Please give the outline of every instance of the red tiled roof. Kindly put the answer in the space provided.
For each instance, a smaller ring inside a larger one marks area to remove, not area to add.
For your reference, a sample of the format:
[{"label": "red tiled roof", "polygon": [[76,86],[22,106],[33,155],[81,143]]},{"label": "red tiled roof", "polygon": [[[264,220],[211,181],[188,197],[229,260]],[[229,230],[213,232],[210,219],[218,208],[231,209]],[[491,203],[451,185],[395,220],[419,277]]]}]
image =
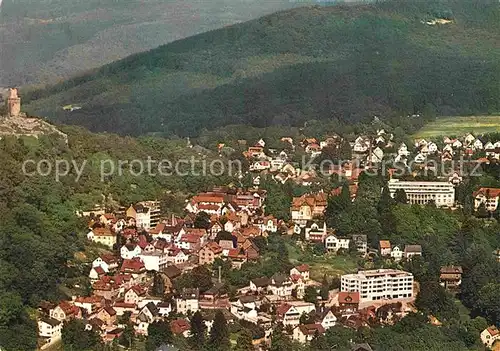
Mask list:
[{"label": "red tiled roof", "polygon": [[277,316],[281,317],[285,316],[284,315],[292,306],[285,303],[280,305],[279,305],[276,310],[276,312]]},{"label": "red tiled roof", "polygon": [[500,332],[496,326],[491,326],[487,328],[488,333],[492,336],[496,336],[496,335],[500,334]]},{"label": "red tiled roof", "polygon": [[315,335],[316,332],[320,333],[318,334],[322,334],[326,331],[325,330],[321,324],[305,324],[303,325],[299,325],[299,327],[301,331],[304,335]]},{"label": "red tiled roof", "polygon": [[307,264],[304,264],[297,266],[294,268],[298,270],[298,271],[302,273],[307,272],[311,269],[310,268]]},{"label": "red tiled roof", "polygon": [[136,305],[132,303],[126,303],[122,301],[119,301],[114,303],[114,307],[119,308],[131,308],[131,309],[136,307]]},{"label": "red tiled roof", "polygon": [[383,249],[391,248],[391,244],[390,241],[386,240],[381,240],[379,243],[380,248]]},{"label": "red tiled roof", "polygon": [[101,266],[97,266],[97,267],[92,268],[96,271],[96,273],[99,275],[104,275],[106,273],[102,267]]},{"label": "red tiled roof", "polygon": [[117,263],[118,261],[117,257],[111,254],[104,254],[100,256],[101,260],[105,262],[109,265],[110,264]]},{"label": "red tiled roof", "polygon": [[181,334],[190,329],[190,324],[187,320],[183,319],[176,319],[178,320],[173,320],[170,324],[172,332],[177,335]]},{"label": "red tiled roof", "polygon": [[132,273],[139,273],[145,269],[144,263],[138,258],[133,258],[135,259],[127,259],[123,260],[123,261],[120,272],[124,272],[128,271]]},{"label": "red tiled roof", "polygon": [[105,227],[97,227],[91,230],[93,232],[95,236],[115,236],[115,235],[109,228]]},{"label": "red tiled roof", "polygon": [[125,295],[128,291],[132,290],[139,296],[141,296],[145,294],[146,292],[142,287],[138,285],[134,285],[125,292]]},{"label": "red tiled roof", "polygon": [[345,303],[359,304],[360,298],[359,292],[339,292],[338,296],[338,300],[339,304],[347,304]]},{"label": "red tiled roof", "polygon": [[500,188],[496,188],[482,187],[473,193],[473,196],[476,197],[481,194],[482,195],[486,197],[492,198],[499,197],[500,195]]},{"label": "red tiled roof", "polygon": [[164,230],[166,225],[163,223],[158,223],[155,228],[154,228],[149,231],[151,235],[152,234],[159,234]]},{"label": "red tiled roof", "polygon": [[200,237],[196,235],[192,234],[185,234],[181,237],[180,241],[182,242],[193,243],[199,243],[200,241]]}]

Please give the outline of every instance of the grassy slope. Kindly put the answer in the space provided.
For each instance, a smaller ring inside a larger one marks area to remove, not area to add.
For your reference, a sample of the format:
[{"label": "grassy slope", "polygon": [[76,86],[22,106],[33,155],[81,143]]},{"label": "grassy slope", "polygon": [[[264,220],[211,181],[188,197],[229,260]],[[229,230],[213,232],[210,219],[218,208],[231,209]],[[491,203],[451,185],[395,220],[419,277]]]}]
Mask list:
[{"label": "grassy slope", "polygon": [[447,135],[448,136],[454,135],[459,136],[470,132],[476,134],[500,132],[500,116],[469,116],[467,117],[441,117],[425,126],[414,135],[417,138],[425,138],[443,136]]},{"label": "grassy slope", "polygon": [[260,0],[213,0],[209,1],[193,0],[125,0],[121,1],[109,0],[55,0],[49,1],[15,0],[3,0],[2,9],[0,13],[0,36],[1,40],[0,61],[0,86],[21,84],[54,82],[127,56],[134,53],[150,49],[166,43],[192,35],[254,18],[282,9],[299,6],[287,0],[268,1]]},{"label": "grassy slope", "polygon": [[[303,8],[281,12],[248,22],[184,39],[145,53],[138,54],[104,67],[92,74],[69,81],[47,90],[28,95],[33,101],[28,110],[63,122],[81,124],[93,130],[110,130],[135,134],[156,131],[187,135],[197,134],[201,128],[245,122],[259,127],[275,123],[297,124],[305,120],[337,117],[352,121],[376,114],[388,114],[392,109],[414,111],[429,103],[439,106],[443,114],[488,112],[499,108],[500,46],[500,13],[498,4],[472,4],[465,0],[422,1],[416,2],[394,0],[376,5],[320,7]],[[429,26],[420,22],[444,10],[453,12],[455,23],[441,26]],[[61,110],[62,106],[70,103],[82,104],[83,110],[68,113]]]}]

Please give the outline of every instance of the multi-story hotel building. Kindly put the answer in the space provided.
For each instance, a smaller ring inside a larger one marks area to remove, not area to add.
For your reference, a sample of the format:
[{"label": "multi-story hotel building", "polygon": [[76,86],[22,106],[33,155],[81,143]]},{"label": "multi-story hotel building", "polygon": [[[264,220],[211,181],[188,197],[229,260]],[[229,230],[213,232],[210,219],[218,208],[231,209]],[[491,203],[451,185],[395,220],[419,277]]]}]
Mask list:
[{"label": "multi-story hotel building", "polygon": [[349,274],[341,276],[341,291],[352,292],[359,292],[361,301],[366,301],[386,299],[391,299],[408,298],[413,297],[413,274],[404,271],[391,269],[380,269],[376,270],[372,270],[360,271],[356,274]]},{"label": "multi-story hotel building", "polygon": [[444,206],[451,207],[454,205],[455,199],[455,190],[453,184],[449,182],[413,181],[401,181],[397,179],[392,179],[387,183],[392,197],[394,197],[397,190],[402,189],[405,191],[409,203],[414,204],[426,204],[433,200],[438,207]]}]

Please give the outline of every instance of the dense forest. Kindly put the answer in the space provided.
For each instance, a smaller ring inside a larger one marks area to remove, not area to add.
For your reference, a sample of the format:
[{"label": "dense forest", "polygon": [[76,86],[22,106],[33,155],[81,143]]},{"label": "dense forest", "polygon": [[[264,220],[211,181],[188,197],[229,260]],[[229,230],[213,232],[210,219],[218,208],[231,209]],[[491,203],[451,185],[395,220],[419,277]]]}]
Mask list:
[{"label": "dense forest", "polygon": [[[276,13],[259,19],[190,37],[107,65],[93,72],[41,90],[26,90],[23,97],[30,102],[28,112],[65,123],[82,125],[94,131],[110,131],[134,135],[157,132],[167,135],[197,136],[205,127],[209,129],[230,124],[240,124],[261,127],[273,125],[298,126],[309,120],[337,120],[354,124],[378,116],[383,118],[412,115],[429,111],[443,115],[493,113],[500,110],[500,73],[498,41],[500,37],[500,7],[495,1],[472,2],[463,0],[417,1],[388,0],[373,4],[306,7]],[[82,108],[71,112],[61,109],[68,103]]]}]

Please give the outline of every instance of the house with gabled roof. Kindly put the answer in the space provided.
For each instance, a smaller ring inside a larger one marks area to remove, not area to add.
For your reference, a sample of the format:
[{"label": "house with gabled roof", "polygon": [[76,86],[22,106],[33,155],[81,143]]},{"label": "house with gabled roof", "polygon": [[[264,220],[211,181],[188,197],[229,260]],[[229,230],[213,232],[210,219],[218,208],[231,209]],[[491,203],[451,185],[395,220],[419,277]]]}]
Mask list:
[{"label": "house with gabled roof", "polygon": [[310,267],[306,264],[302,264],[300,265],[295,267],[290,270],[290,276],[297,275],[301,276],[301,277],[304,281],[308,281],[310,278]]},{"label": "house with gabled roof", "polygon": [[107,273],[118,268],[118,258],[115,256],[111,254],[104,254],[99,257],[96,258],[92,263],[92,267],[102,267],[103,270]]},{"label": "house with gabled roof", "polygon": [[284,298],[292,296],[293,284],[288,275],[280,273],[275,273],[271,278],[269,283],[268,290],[274,295]]},{"label": "house with gabled roof", "polygon": [[198,251],[199,263],[201,265],[208,264],[212,264],[215,260],[217,258],[221,256],[222,254],[222,248],[215,242],[208,242]]},{"label": "house with gabled roof", "polygon": [[270,279],[266,277],[260,277],[262,278],[258,278],[252,279],[250,280],[250,284],[249,286],[251,291],[256,292],[261,292],[266,291],[270,283]]},{"label": "house with gabled roof", "polygon": [[483,345],[487,346],[486,347],[491,349],[491,348],[496,341],[500,340],[500,331],[496,326],[492,325],[481,332],[480,337]]},{"label": "house with gabled roof", "polygon": [[103,321],[106,325],[110,326],[115,324],[116,323],[117,313],[112,306],[104,306],[97,314],[97,318],[98,318]]},{"label": "house with gabled roof", "polygon": [[196,288],[184,288],[181,293],[180,296],[175,299],[176,303],[176,307],[177,313],[186,314],[190,311],[194,313],[199,310],[199,290]]},{"label": "house with gabled roof", "polygon": [[146,289],[143,288],[139,285],[133,285],[133,286],[126,290],[124,296],[124,302],[128,304],[138,304],[146,295]]},{"label": "house with gabled roof", "polygon": [[318,218],[323,216],[327,205],[327,194],[323,192],[318,192],[320,193],[302,195],[301,197],[294,197],[292,203],[291,209],[291,213],[292,221],[302,226],[306,225],[308,221]]},{"label": "house with gabled roof", "polygon": [[93,283],[97,281],[103,276],[106,274],[106,273],[102,267],[100,266],[96,266],[98,267],[92,267],[89,273],[89,278],[91,283]]},{"label": "house with gabled roof", "polygon": [[281,322],[285,326],[294,326],[299,325],[300,321],[300,316],[303,314],[308,314],[311,312],[315,311],[315,306],[311,303],[300,301],[291,301],[284,303],[280,304],[276,309],[276,317],[277,321]]},{"label": "house with gabled roof", "polygon": [[360,296],[359,292],[348,292],[342,291],[338,293],[338,309],[343,315],[356,313],[358,311],[360,300]]},{"label": "house with gabled roof", "polygon": [[38,335],[42,338],[47,339],[47,343],[51,343],[52,341],[60,338],[63,324],[62,321],[51,317],[42,317],[37,321],[38,327]]},{"label": "house with gabled roof", "polygon": [[129,259],[124,259],[122,263],[122,265],[120,269],[120,272],[124,274],[130,274],[135,278],[133,279],[139,280],[143,278],[146,272],[146,269],[144,264],[141,259],[136,257],[137,258]]},{"label": "house with gabled roof", "polygon": [[50,317],[56,319],[60,321],[67,321],[74,318],[78,319],[82,318],[82,312],[80,308],[74,305],[67,301],[61,301],[57,306],[50,311]]},{"label": "house with gabled roof", "polygon": [[120,249],[120,254],[123,260],[124,259],[132,259],[139,256],[140,255],[142,251],[141,247],[137,244],[133,243],[126,243],[128,244],[122,246]]},{"label": "house with gabled roof", "polygon": [[183,335],[181,336],[187,337],[189,336],[190,324],[188,320],[184,319],[177,319],[170,322],[171,329],[174,335],[178,336],[179,335]]},{"label": "house with gabled roof", "polygon": [[87,235],[87,239],[95,243],[98,243],[106,246],[110,248],[114,248],[113,247],[116,243],[116,233],[115,233],[108,227],[94,227]]},{"label": "house with gabled roof", "polygon": [[495,211],[500,203],[500,188],[482,187],[474,192],[473,195],[475,201],[475,205],[476,211],[482,203],[485,205],[486,210],[493,212]]},{"label": "house with gabled roof", "polygon": [[404,256],[406,259],[410,259],[414,257],[415,256],[422,256],[422,249],[421,245],[405,245],[404,252]]},{"label": "house with gabled roof", "polygon": [[383,256],[390,256],[391,252],[391,245],[390,241],[386,240],[380,240],[379,243],[380,255]]},{"label": "house with gabled roof", "polygon": [[317,323],[318,324],[304,324],[296,326],[293,330],[292,338],[293,340],[303,344],[310,341],[317,335],[321,335],[325,333],[325,330],[321,324]]}]

